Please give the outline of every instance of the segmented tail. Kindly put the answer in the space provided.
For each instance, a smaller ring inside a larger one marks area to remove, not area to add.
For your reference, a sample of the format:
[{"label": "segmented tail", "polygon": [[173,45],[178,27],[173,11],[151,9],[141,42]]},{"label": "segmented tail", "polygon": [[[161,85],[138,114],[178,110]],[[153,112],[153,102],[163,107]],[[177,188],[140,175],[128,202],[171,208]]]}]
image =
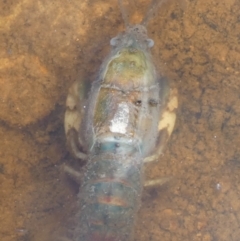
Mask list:
[{"label": "segmented tail", "polygon": [[127,241],[131,240],[136,214],[139,208],[142,188],[142,176],[141,163],[129,157],[126,161],[126,156],[119,156],[108,153],[93,157],[89,162],[80,194],[80,202],[81,208],[79,226],[79,237],[77,234],[76,240],[81,241]]}]

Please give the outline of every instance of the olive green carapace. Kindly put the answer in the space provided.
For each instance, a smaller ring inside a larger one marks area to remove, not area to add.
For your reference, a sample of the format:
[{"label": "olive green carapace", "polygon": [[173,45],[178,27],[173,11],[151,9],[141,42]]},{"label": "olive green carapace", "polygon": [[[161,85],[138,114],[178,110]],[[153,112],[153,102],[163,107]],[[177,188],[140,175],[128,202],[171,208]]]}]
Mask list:
[{"label": "olive green carapace", "polygon": [[154,83],[153,68],[149,67],[149,60],[145,54],[141,51],[133,48],[127,48],[119,52],[118,56],[114,56],[108,65],[104,76],[103,83],[107,85],[107,84],[122,88],[127,91],[131,89],[142,88],[145,81],[148,85]]}]

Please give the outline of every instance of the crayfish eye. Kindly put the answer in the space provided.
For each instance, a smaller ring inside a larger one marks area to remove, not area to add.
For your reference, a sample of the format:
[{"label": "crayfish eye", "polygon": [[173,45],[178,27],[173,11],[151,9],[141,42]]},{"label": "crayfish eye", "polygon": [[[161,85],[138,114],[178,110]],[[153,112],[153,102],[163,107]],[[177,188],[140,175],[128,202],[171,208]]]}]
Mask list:
[{"label": "crayfish eye", "polygon": [[141,106],[142,102],[141,100],[136,100],[135,103],[136,106]]},{"label": "crayfish eye", "polygon": [[146,40],[148,48],[150,48],[154,46],[154,41],[152,39],[148,39]]},{"label": "crayfish eye", "polygon": [[110,40],[110,45],[115,47],[116,46],[118,45],[119,41],[119,37],[115,37]]}]

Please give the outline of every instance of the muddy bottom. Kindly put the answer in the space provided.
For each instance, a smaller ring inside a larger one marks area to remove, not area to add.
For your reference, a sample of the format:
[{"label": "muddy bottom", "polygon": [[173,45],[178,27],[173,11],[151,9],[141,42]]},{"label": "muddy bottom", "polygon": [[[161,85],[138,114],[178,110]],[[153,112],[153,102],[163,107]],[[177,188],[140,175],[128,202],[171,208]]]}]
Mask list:
[{"label": "muddy bottom", "polygon": [[[76,209],[78,186],[60,170],[63,163],[80,166],[67,151],[63,125],[65,102],[69,86],[77,79],[86,79],[91,82],[101,63],[110,50],[109,40],[125,28],[117,1],[110,0],[56,1],[41,0],[37,1],[23,0],[6,1],[0,0],[0,7],[0,147],[0,241],[57,241],[59,237],[71,237]],[[179,106],[176,126],[162,157],[155,163],[146,165],[146,179],[171,176],[171,180],[160,187],[144,191],[141,208],[135,230],[135,240],[146,241],[186,241],[239,241],[240,233],[240,76],[240,39],[240,2],[236,0],[186,0],[178,1],[170,0],[161,6],[150,21],[148,26],[149,36],[156,42],[152,50],[160,75],[167,77],[178,90],[179,96]],[[136,0],[130,2],[129,11],[131,22],[140,22],[148,8],[149,0]]]}]

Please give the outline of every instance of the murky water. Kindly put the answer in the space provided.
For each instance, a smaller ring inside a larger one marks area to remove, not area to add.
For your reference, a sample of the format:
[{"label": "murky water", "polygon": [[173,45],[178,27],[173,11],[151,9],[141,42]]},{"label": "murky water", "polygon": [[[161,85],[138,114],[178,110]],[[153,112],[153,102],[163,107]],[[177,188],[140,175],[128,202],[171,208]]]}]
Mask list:
[{"label": "murky water", "polygon": [[[75,163],[66,150],[63,123],[64,104],[68,88],[76,78],[90,78],[97,71],[102,60],[109,50],[109,40],[124,28],[117,1],[110,0],[66,1],[61,0],[49,1],[14,0],[16,1],[0,1],[0,134],[0,241],[53,241],[59,236],[67,236],[71,233],[77,198],[78,187],[61,173],[60,165],[66,162]],[[178,89],[180,105],[178,113],[177,125],[163,156],[159,162],[147,165],[146,178],[173,176],[173,180],[161,188],[145,191],[136,229],[135,240],[168,241],[190,240],[203,241],[239,241],[240,233],[240,83],[240,39],[240,2],[236,0],[186,0],[180,2],[172,1],[162,6],[149,24],[149,35],[155,42],[153,53],[158,62],[158,67],[162,74],[168,77]],[[144,14],[150,1],[136,0],[132,1],[132,21],[138,22]]]}]

